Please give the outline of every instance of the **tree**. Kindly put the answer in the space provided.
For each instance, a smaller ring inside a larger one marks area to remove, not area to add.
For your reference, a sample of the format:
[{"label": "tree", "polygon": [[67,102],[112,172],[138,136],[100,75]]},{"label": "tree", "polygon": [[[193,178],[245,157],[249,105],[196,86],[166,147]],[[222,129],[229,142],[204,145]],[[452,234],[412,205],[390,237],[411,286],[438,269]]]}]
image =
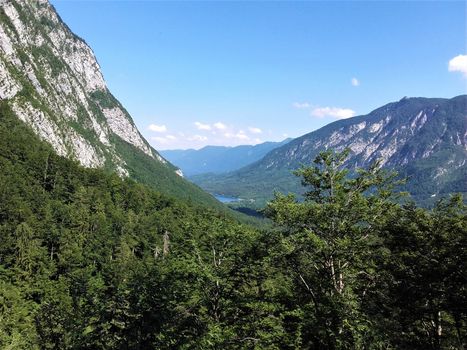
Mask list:
[{"label": "tree", "polygon": [[274,200],[268,204],[266,212],[282,229],[281,245],[277,252],[277,256],[284,269],[283,274],[289,277],[297,290],[294,307],[302,313],[302,348],[336,348],[361,347],[370,338],[371,322],[361,310],[368,289],[376,283],[375,254],[379,246],[378,230],[387,219],[396,206],[391,201],[393,196],[394,174],[388,174],[376,163],[367,170],[357,169],[351,173],[344,167],[349,150],[340,153],[330,151],[322,152],[316,157],[313,167],[303,167],[295,173],[302,177],[302,184],[308,188],[303,201],[297,201],[293,195],[286,196],[277,194]]},{"label": "tree", "polygon": [[[450,199],[440,201],[432,211],[415,207],[414,203],[403,206],[382,232],[384,244],[389,253],[387,258],[381,261],[380,270],[384,272],[383,287],[376,296],[377,311],[384,320],[382,330],[397,348],[427,349],[464,348],[466,340],[466,320],[467,306],[465,270],[466,272],[467,207],[457,194]],[[381,308],[387,311],[381,313]]]}]

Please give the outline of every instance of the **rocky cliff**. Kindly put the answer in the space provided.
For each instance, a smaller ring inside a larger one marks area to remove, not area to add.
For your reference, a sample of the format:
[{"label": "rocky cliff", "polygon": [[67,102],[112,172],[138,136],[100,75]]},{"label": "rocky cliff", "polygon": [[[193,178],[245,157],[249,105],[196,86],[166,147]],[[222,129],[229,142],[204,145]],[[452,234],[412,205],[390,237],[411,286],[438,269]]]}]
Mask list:
[{"label": "rocky cliff", "polygon": [[51,4],[45,0],[0,0],[0,104],[15,114],[18,119],[25,123],[43,140],[51,144],[58,154],[75,160],[85,167],[101,168],[152,186],[161,192],[220,208],[220,203],[196,186],[183,179],[181,171],[160,156],[141,135],[127,111],[108,89],[93,51],[84,40],[75,35],[61,19]]},{"label": "rocky cliff", "polygon": [[84,40],[73,34],[49,3],[44,0],[0,0],[0,100],[7,100],[11,107],[18,117],[32,127],[39,136],[53,145],[58,154],[74,158],[87,167],[106,167],[113,168],[123,175],[128,175],[126,161],[113,142],[113,137],[118,137],[160,163],[166,163],[164,159],[149,145],[139,132],[128,113],[109,91],[107,87],[94,53]]}]

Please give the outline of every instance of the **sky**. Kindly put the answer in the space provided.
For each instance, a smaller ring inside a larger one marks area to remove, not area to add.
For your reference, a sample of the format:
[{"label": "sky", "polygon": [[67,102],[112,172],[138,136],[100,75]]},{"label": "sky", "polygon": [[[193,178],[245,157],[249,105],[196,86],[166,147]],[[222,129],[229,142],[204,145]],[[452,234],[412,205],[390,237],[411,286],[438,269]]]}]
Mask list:
[{"label": "sky", "polygon": [[59,14],[72,30],[89,44],[97,57],[110,91],[122,102],[147,140],[158,150],[200,148],[206,145],[224,145],[231,146],[281,140],[288,137],[297,137],[317,129],[335,120],[369,113],[374,109],[407,96],[442,97],[448,98],[467,93],[466,1],[179,1],[95,1],[51,0]]}]

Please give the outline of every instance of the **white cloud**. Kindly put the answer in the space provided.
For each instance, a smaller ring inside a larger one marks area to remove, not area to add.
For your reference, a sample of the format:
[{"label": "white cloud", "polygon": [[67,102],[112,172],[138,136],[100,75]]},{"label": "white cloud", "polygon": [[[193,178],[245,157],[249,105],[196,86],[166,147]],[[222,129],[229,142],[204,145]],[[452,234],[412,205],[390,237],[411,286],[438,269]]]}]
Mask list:
[{"label": "white cloud", "polygon": [[218,122],[213,124],[214,128],[218,129],[219,130],[223,130],[227,129],[227,126],[221,122]]},{"label": "white cloud", "polygon": [[263,131],[259,128],[255,127],[249,127],[248,129],[251,133],[256,134],[261,134],[262,132]]},{"label": "white cloud", "polygon": [[167,131],[167,129],[165,125],[161,125],[151,124],[148,127],[148,129],[155,132],[159,132],[162,133]]},{"label": "white cloud", "polygon": [[249,140],[249,138],[245,133],[243,130],[241,130],[235,133],[225,133],[224,136],[225,137],[229,139],[247,140]]},{"label": "white cloud", "polygon": [[235,137],[241,140],[248,140],[249,138],[243,131],[239,131],[236,135],[235,133]]},{"label": "white cloud", "polygon": [[450,60],[448,64],[448,70],[451,72],[461,72],[467,79],[467,55],[458,55]]},{"label": "white cloud", "polygon": [[166,135],[166,139],[171,140],[176,140],[177,138],[173,135]]},{"label": "white cloud", "polygon": [[201,135],[194,135],[190,137],[188,137],[189,142],[190,141],[206,141],[209,139],[205,136]]},{"label": "white cloud", "polygon": [[315,117],[321,118],[328,117],[333,117],[339,119],[344,119],[353,117],[356,113],[356,112],[350,109],[341,108],[335,107],[319,107],[314,109],[313,109],[310,114]]},{"label": "white cloud", "polygon": [[307,102],[295,102],[291,105],[295,108],[298,109],[306,109],[311,107],[311,104]]},{"label": "white cloud", "polygon": [[194,123],[197,129],[200,130],[211,130],[211,126],[208,124],[204,124],[200,122],[196,122]]},{"label": "white cloud", "polygon": [[360,84],[359,80],[357,78],[353,77],[351,80],[351,85],[355,87],[359,86]]},{"label": "white cloud", "polygon": [[[310,115],[314,117],[322,118],[327,117],[332,117],[340,119],[344,119],[352,117],[356,114],[354,110],[344,108],[334,107],[320,107],[307,102],[300,103],[298,102],[293,103],[293,107],[299,109],[306,109],[310,110]],[[352,78],[351,82],[353,86],[357,86],[360,84],[357,78]]]}]

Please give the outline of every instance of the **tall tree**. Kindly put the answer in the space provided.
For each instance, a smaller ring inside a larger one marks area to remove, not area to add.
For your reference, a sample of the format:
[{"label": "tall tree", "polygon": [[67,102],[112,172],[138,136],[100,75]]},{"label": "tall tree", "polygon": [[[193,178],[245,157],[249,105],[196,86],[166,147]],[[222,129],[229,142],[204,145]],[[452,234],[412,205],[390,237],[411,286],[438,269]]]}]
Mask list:
[{"label": "tall tree", "polygon": [[282,249],[276,252],[284,267],[283,273],[289,276],[297,289],[295,306],[302,318],[301,331],[303,348],[337,348],[360,347],[367,341],[371,330],[370,320],[364,314],[361,307],[368,289],[375,283],[375,250],[379,243],[378,230],[396,206],[391,201],[394,182],[394,174],[385,173],[376,163],[367,170],[357,169],[350,174],[344,163],[350,151],[339,153],[328,151],[319,153],[312,167],[303,167],[295,173],[302,177],[302,184],[308,188],[303,201],[297,201],[293,195],[284,196],[279,194],[268,206],[266,212],[282,229]]},{"label": "tall tree", "polygon": [[384,271],[383,287],[377,295],[378,314],[380,312],[382,328],[393,345],[399,348],[432,349],[464,348],[466,343],[466,328],[467,306],[466,292],[467,280],[465,274],[467,257],[466,253],[467,239],[467,207],[460,196],[455,196],[450,199],[440,201],[432,211],[418,208],[413,204],[404,206],[383,231],[384,244],[389,253],[388,258],[381,261],[380,270]]}]

